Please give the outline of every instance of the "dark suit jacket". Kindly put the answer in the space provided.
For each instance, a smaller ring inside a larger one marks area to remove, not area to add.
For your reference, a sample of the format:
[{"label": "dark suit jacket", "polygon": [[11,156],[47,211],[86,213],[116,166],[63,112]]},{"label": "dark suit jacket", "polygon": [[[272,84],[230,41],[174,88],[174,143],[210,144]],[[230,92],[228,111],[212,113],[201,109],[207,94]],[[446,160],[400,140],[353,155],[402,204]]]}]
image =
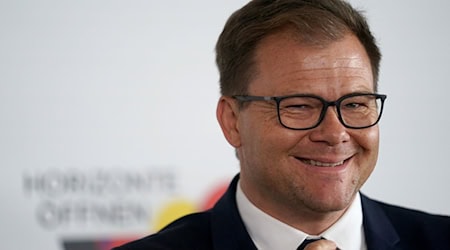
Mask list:
[{"label": "dark suit jacket", "polygon": [[[212,209],[204,212],[188,215],[173,222],[158,233],[127,244],[114,250],[144,250],[163,249],[186,250],[230,250],[241,249],[250,250],[256,248],[245,228],[237,208],[235,197],[238,175],[232,182],[227,191]],[[362,194],[363,223],[368,250],[379,250],[398,249],[411,250],[415,249],[426,250],[441,250],[450,249],[450,217],[434,215],[390,205],[372,200]]]}]

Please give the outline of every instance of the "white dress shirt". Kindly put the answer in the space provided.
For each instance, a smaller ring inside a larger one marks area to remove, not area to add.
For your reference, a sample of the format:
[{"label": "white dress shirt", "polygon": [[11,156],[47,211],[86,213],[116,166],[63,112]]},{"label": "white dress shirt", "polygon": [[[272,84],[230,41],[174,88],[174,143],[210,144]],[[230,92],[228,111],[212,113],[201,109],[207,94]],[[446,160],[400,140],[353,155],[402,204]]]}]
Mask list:
[{"label": "white dress shirt", "polygon": [[[290,249],[294,250],[307,238],[316,238],[319,236],[313,235],[311,236],[276,219],[265,213],[250,202],[243,192],[238,182],[236,196],[237,206],[246,228],[249,234],[256,246],[259,250],[277,250],[281,249],[286,250]],[[341,218],[327,230],[320,235],[321,236],[336,243],[339,248],[343,250],[367,250],[362,223],[363,217],[359,192],[350,206]]]}]

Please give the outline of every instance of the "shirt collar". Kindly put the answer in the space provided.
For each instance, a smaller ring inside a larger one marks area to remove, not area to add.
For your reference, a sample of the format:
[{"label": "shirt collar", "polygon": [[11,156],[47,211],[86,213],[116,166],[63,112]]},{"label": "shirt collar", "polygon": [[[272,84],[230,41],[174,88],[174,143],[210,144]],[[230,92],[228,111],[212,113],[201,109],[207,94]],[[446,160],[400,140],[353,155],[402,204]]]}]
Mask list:
[{"label": "shirt collar", "polygon": [[339,220],[334,223],[331,227],[321,234],[324,238],[334,241],[338,245],[340,249],[356,249],[360,250],[366,249],[366,245],[365,241],[363,225],[363,217],[361,201],[360,195],[361,194],[357,193],[353,201],[347,211],[343,214]]},{"label": "shirt collar", "polygon": [[[251,203],[245,195],[238,182],[236,196],[237,207],[248,232],[253,241],[258,249],[262,250],[277,249],[296,249],[301,242],[309,236],[305,233],[278,220],[265,213]],[[350,206],[341,218],[321,235],[327,239],[334,241],[341,249],[365,249],[364,236],[362,222],[362,210],[359,192]]]}]

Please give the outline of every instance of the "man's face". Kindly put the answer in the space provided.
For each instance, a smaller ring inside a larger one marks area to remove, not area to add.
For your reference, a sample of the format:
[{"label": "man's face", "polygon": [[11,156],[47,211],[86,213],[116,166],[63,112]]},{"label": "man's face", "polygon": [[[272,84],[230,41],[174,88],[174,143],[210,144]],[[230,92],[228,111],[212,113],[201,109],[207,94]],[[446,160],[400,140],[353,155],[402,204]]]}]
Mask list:
[{"label": "man's face", "polygon": [[[241,187],[250,200],[262,210],[283,221],[292,221],[290,217],[300,214],[308,214],[344,211],[348,206],[356,193],[367,179],[373,170],[377,160],[379,139],[378,126],[364,129],[349,129],[344,127],[338,119],[335,107],[329,107],[322,122],[317,128],[306,130],[291,130],[283,127],[278,120],[275,102],[265,101],[247,102],[241,110],[229,99],[230,106],[235,113],[233,133],[224,132],[228,140],[237,150],[241,166]],[[249,85],[248,94],[259,96],[280,96],[296,94],[310,94],[320,96],[329,101],[333,101],[347,94],[357,92],[374,92],[371,66],[366,52],[355,36],[349,35],[324,47],[305,46],[285,35],[279,33],[265,38],[257,48],[255,60],[257,73]]]}]

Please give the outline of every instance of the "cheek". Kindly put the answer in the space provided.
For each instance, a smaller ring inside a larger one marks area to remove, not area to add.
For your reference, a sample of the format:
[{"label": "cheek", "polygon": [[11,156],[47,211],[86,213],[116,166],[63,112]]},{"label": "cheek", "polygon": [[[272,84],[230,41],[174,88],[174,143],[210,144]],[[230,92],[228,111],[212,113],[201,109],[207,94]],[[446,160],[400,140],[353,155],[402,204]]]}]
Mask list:
[{"label": "cheek", "polygon": [[358,131],[358,134],[353,137],[356,138],[356,141],[359,145],[365,152],[369,154],[374,154],[376,157],[378,153],[379,143],[379,131],[378,126],[377,126],[364,130]]},{"label": "cheek", "polygon": [[288,153],[291,148],[295,146],[298,141],[298,136],[294,133],[297,131],[290,130],[283,127],[279,124],[277,119],[254,119],[253,122],[249,120],[243,122],[241,125],[242,150],[248,158],[256,157],[258,159],[252,159],[264,164],[272,165],[276,162],[280,162],[282,157]]},{"label": "cheek", "polygon": [[377,160],[378,156],[379,140],[379,134],[378,127],[374,127],[365,131],[363,130],[359,132],[359,136],[357,137],[356,141],[359,145],[361,149],[361,156],[359,157],[357,165],[359,166],[360,176],[363,180],[362,179],[363,184],[370,175],[375,167]]},{"label": "cheek", "polygon": [[243,144],[253,144],[270,143],[271,137],[275,137],[278,129],[276,126],[278,121],[276,117],[264,115],[260,114],[260,112],[248,112],[244,117],[243,115],[239,121],[239,131],[242,138]]}]

